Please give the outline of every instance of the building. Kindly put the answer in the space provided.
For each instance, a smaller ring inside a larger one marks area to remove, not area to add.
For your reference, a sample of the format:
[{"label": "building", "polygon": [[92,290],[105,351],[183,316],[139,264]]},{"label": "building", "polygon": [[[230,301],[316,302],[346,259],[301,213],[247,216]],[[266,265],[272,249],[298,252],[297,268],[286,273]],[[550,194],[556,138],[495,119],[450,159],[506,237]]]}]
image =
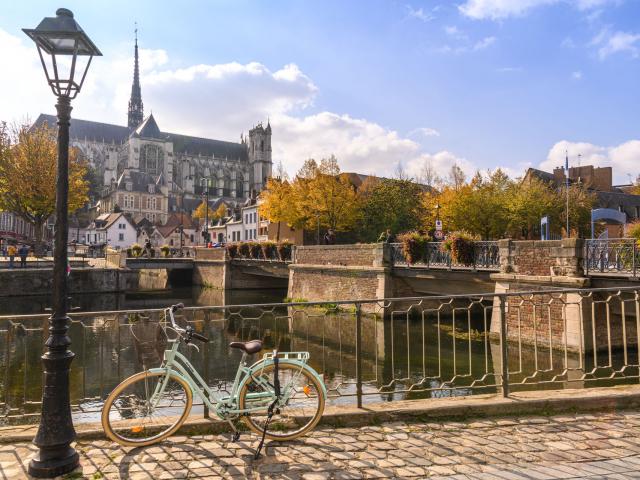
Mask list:
[{"label": "building", "polygon": [[[137,219],[145,218],[162,223],[169,215],[169,200],[184,194],[185,202],[199,200],[203,190],[202,183],[210,182],[209,193],[211,201],[222,198],[231,203],[244,203],[252,190],[262,191],[272,170],[271,126],[259,124],[250,130],[248,136],[241,135],[239,143],[190,136],[162,131],[153,115],[145,118],[139,75],[138,43],[136,38],[133,82],[128,108],[127,126],[123,126],[84,120],[72,119],[70,127],[70,144],[78,149],[96,171],[104,187],[99,214],[111,213],[116,204],[124,211],[130,213]],[[56,116],[41,114],[34,124],[56,125]],[[152,203],[156,197],[155,209]]]},{"label": "building", "polygon": [[168,189],[163,174],[155,175],[138,171],[126,169],[119,178],[104,189],[104,195],[101,201],[102,211],[111,212],[118,210],[130,214],[136,224],[144,219],[148,220],[152,223],[165,224],[168,218]]},{"label": "building", "polygon": [[[161,226],[155,226],[150,239],[153,246],[158,247],[166,245],[172,247],[180,247],[181,245],[186,247],[202,245],[203,240],[199,233],[200,231],[198,224],[192,220],[190,216],[181,214],[172,214],[166,224]],[[139,238],[139,242],[142,246],[145,243],[141,243]]]},{"label": "building", "polygon": [[[4,248],[10,243],[33,243],[35,240],[35,227],[17,215],[11,212],[0,211],[0,248]],[[48,236],[48,232],[45,225],[43,228],[43,240],[47,240]]]},{"label": "building", "polygon": [[[628,193],[629,185],[613,185],[612,167],[595,167],[591,165],[568,168],[568,180],[570,184],[579,184],[596,194],[596,209],[611,209],[625,214],[627,224],[640,219],[640,195]],[[551,173],[529,167],[522,181],[525,182],[534,177],[559,189],[566,185],[567,179],[564,168],[558,167]],[[625,225],[618,222],[604,221],[604,227],[611,238],[623,237]]]},{"label": "building", "polygon": [[109,246],[115,248],[125,249],[137,242],[137,229],[130,216],[121,212],[115,213],[103,214],[96,218],[86,230],[86,243],[91,246]]}]

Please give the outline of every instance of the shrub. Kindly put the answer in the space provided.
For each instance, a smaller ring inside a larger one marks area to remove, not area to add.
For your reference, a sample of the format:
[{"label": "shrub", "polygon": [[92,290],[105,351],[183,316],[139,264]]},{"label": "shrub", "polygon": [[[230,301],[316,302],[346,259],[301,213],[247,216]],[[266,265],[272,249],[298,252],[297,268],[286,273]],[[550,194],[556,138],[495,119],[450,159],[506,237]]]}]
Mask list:
[{"label": "shrub", "polygon": [[142,255],[143,250],[142,246],[136,243],[130,247],[133,257],[138,257]]},{"label": "shrub", "polygon": [[468,233],[463,231],[449,233],[443,243],[442,248],[450,253],[452,263],[464,265],[472,265],[475,259],[474,246],[475,237]]},{"label": "shrub", "polygon": [[226,245],[226,249],[227,253],[231,259],[232,259],[238,256],[238,245],[235,243],[230,243]]},{"label": "shrub", "polygon": [[162,256],[167,257],[169,256],[170,252],[170,247],[166,245],[163,245],[160,249]]},{"label": "shrub", "polygon": [[398,238],[402,246],[402,250],[406,260],[409,264],[413,264],[423,259],[425,254],[426,245],[429,240],[429,237],[417,231],[410,231],[399,235]]},{"label": "shrub", "polygon": [[246,242],[242,242],[238,244],[238,251],[240,255],[246,258],[250,257],[250,248],[248,243]]},{"label": "shrub", "polygon": [[277,245],[275,242],[271,241],[267,241],[261,243],[262,254],[265,259],[273,259],[277,253]]},{"label": "shrub", "polygon": [[249,250],[250,257],[254,259],[259,259],[261,258],[262,250],[260,243],[256,242],[248,242]]},{"label": "shrub", "polygon": [[637,241],[640,242],[640,220],[636,220],[628,225],[627,228],[627,236],[633,238]]},{"label": "shrub", "polygon": [[277,248],[278,256],[281,261],[290,261],[292,256],[292,248],[293,244],[287,240],[283,240],[277,244]]}]

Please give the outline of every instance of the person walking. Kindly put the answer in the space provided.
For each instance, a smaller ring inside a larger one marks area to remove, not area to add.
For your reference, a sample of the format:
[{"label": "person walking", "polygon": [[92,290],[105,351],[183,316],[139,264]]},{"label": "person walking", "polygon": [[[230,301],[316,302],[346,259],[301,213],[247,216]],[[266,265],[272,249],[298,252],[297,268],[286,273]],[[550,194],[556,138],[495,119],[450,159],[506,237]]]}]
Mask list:
[{"label": "person walking", "polygon": [[16,247],[12,244],[10,244],[7,249],[7,253],[9,258],[9,268],[14,268],[14,259],[16,255],[17,251]]},{"label": "person walking", "polygon": [[20,267],[22,268],[26,268],[27,264],[27,256],[29,252],[29,251],[28,247],[24,244],[23,244],[18,251],[18,253],[20,257]]}]

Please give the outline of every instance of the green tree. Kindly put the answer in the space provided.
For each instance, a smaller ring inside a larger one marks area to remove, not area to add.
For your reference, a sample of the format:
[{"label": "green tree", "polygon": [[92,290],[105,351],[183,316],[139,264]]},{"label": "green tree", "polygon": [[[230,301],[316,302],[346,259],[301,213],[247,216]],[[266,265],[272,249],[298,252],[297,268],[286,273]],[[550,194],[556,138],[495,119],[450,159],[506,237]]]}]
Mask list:
[{"label": "green tree", "polygon": [[533,240],[534,229],[540,224],[541,217],[549,216],[553,226],[557,225],[562,205],[559,201],[558,195],[551,185],[533,176],[530,180],[511,185],[508,192],[506,205],[509,221],[509,229],[512,235],[517,238],[523,236]]},{"label": "green tree", "polygon": [[[0,210],[12,212],[34,226],[36,249],[41,250],[43,227],[46,221],[55,212],[57,161],[57,149],[56,132],[46,124],[31,128],[26,124],[9,129],[3,122],[0,126]],[[70,214],[82,207],[88,200],[88,183],[86,179],[87,169],[86,164],[79,159],[78,150],[72,147],[69,152],[69,188],[68,205]]]},{"label": "green tree", "polygon": [[390,229],[393,234],[418,229],[421,224],[421,199],[423,191],[420,186],[407,179],[378,179],[362,187],[358,193],[359,200],[361,207],[361,219],[359,233],[362,240],[371,242],[376,240],[383,231]]}]

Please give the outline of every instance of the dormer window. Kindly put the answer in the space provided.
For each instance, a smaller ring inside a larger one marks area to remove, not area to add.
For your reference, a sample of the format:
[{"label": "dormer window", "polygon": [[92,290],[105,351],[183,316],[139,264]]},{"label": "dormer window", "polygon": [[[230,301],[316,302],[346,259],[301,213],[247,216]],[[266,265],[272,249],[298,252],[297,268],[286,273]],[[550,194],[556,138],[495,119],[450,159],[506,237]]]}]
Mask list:
[{"label": "dormer window", "polygon": [[156,193],[155,192],[155,185],[151,184],[149,185],[148,186],[148,190],[150,194]]},{"label": "dormer window", "polygon": [[126,182],[125,185],[126,190],[128,191],[132,191],[132,183],[130,182]]}]

